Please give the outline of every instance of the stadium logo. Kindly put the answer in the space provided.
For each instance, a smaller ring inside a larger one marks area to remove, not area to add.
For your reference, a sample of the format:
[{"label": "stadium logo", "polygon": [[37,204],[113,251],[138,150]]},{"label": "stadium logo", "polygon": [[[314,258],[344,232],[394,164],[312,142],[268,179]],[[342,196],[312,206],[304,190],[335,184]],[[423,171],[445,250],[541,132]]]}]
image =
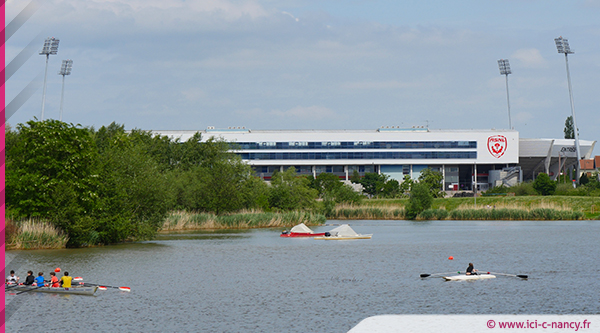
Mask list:
[{"label": "stadium logo", "polygon": [[507,140],[504,136],[498,135],[494,135],[496,136],[490,136],[488,139],[488,145],[487,143],[489,153],[496,158],[499,158],[504,155],[505,152],[507,147]]}]

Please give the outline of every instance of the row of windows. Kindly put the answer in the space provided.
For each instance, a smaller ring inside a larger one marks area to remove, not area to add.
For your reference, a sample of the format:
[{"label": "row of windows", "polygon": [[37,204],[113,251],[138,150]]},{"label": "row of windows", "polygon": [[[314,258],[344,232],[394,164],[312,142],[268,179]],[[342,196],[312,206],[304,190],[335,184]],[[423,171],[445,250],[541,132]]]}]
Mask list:
[{"label": "row of windows", "polygon": [[[329,165],[326,166],[315,166],[315,173],[319,174],[322,173],[345,173],[345,166]],[[371,172],[371,173],[375,171],[375,167],[372,165],[348,166],[348,171],[350,175],[355,171],[360,173]],[[271,174],[275,171],[279,171],[281,168],[280,166],[254,166],[253,168],[255,172],[267,174],[269,173]],[[298,174],[312,174],[313,171],[312,166],[294,166]],[[290,166],[286,166],[282,169],[286,170]]]},{"label": "row of windows", "polygon": [[314,153],[237,153],[245,160],[316,160],[339,159],[348,159],[352,160],[357,159],[477,159],[477,152],[324,152],[322,153],[316,152]]},{"label": "row of windows", "polygon": [[398,142],[392,141],[376,142],[366,141],[344,142],[337,141],[315,142],[299,142],[240,142],[231,144],[232,149],[252,150],[267,149],[358,149],[420,149],[427,148],[450,149],[470,149],[477,148],[477,141],[420,141],[412,142],[406,141]]}]

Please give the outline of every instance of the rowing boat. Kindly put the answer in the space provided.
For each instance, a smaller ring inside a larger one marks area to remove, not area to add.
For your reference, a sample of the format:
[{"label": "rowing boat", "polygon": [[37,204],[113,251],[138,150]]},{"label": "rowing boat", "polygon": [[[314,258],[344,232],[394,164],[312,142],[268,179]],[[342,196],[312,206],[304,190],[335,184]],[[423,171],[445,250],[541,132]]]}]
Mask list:
[{"label": "rowing boat", "polygon": [[97,286],[89,287],[76,287],[66,288],[58,287],[60,288],[45,287],[41,287],[20,285],[18,286],[12,287],[9,289],[10,291],[29,292],[55,293],[58,294],[83,295],[91,296],[95,293],[98,288]]},{"label": "rowing boat", "polygon": [[495,278],[497,277],[495,276],[496,275],[486,274],[484,275],[463,275],[447,276],[443,276],[443,278],[447,281],[453,281],[474,280]]}]

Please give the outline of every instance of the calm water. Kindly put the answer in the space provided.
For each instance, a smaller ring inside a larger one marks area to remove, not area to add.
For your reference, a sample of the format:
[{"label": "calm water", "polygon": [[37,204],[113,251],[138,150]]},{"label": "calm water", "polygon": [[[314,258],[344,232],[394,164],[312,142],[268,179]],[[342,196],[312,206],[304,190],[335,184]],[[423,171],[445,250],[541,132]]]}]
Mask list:
[{"label": "calm water", "polygon": [[[374,233],[373,240],[325,241],[279,238],[280,229],[267,229],[225,233],[190,233],[165,236],[156,241],[89,249],[44,251],[8,252],[5,258],[23,279],[29,269],[48,272],[57,266],[89,282],[131,287],[131,294],[116,290],[100,291],[93,297],[26,293],[18,296],[6,295],[7,307],[17,311],[6,322],[7,331],[50,331],[54,330],[152,332],[176,331],[203,332],[345,332],[366,317],[381,314],[600,314],[599,221],[528,222],[465,222],[347,221],[358,233]],[[419,274],[465,270],[469,261],[479,270],[530,275],[528,280],[500,276],[496,279],[465,282],[445,282],[440,278],[420,279]],[[334,227],[324,225],[313,230],[325,231]]]}]

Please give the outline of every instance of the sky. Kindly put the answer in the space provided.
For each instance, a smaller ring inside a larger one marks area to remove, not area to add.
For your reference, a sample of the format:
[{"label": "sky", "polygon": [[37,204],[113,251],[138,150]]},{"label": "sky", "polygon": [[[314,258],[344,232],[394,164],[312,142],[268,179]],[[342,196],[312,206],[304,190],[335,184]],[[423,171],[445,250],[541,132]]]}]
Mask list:
[{"label": "sky", "polygon": [[[60,38],[58,55],[49,56],[45,118],[59,119],[62,76],[57,74],[63,59],[73,59],[72,75],[65,77],[63,121],[98,128],[116,121],[127,129],[162,130],[197,130],[242,126],[252,129],[376,129],[382,126],[428,126],[433,129],[509,129],[505,76],[499,74],[497,59],[509,59],[512,71],[508,78],[512,126],[524,138],[563,138],[564,121],[571,113],[564,54],[558,54],[553,38],[566,37],[575,53],[568,56],[577,122],[582,140],[600,140],[600,0],[505,0],[501,1],[443,0],[129,0],[48,0],[6,43],[6,64],[33,40],[39,40],[40,51],[45,37]],[[35,53],[6,83],[7,104],[45,68],[45,57]],[[41,87],[8,121],[11,126],[41,117],[42,95]],[[10,22],[32,0],[6,0],[6,22]]]}]

